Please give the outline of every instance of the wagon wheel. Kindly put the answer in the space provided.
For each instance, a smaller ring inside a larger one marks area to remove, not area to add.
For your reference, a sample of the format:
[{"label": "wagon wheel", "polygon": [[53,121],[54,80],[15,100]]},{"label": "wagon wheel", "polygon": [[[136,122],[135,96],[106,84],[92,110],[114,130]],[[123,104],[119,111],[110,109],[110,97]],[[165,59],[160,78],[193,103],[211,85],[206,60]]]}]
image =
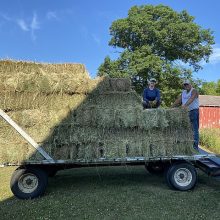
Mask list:
[{"label": "wagon wheel", "polygon": [[197,182],[197,172],[194,166],[188,163],[184,162],[182,163],[177,163],[170,166],[166,173],[166,178],[168,186],[175,189],[182,191],[186,191],[194,188]]},{"label": "wagon wheel", "polygon": [[17,198],[22,199],[32,199],[41,196],[45,192],[48,181],[48,176],[46,172],[38,168],[29,167],[27,168],[19,168],[15,170],[11,178],[10,186],[13,193]]}]

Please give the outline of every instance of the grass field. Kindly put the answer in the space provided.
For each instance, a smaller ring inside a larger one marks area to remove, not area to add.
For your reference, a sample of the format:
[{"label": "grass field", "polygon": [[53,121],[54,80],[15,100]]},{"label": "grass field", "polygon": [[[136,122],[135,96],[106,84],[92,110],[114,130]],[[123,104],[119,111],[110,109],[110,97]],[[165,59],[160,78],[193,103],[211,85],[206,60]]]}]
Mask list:
[{"label": "grass field", "polygon": [[200,144],[207,149],[212,152],[217,153],[215,154],[220,154],[220,129],[218,128],[205,128],[200,130]]},{"label": "grass field", "polygon": [[220,213],[220,181],[209,177],[204,174],[200,173],[198,183],[194,190],[186,192],[182,192],[170,190],[165,183],[163,176],[155,176],[148,173],[144,167],[137,166],[135,167],[116,167],[94,168],[85,168],[62,171],[57,174],[54,178],[49,179],[49,184],[45,195],[38,199],[25,201],[16,199],[12,194],[9,187],[9,183],[12,172],[16,168],[10,167],[0,168],[0,220],[8,219],[65,219],[90,219],[94,220],[99,219],[165,219],[173,220],[198,219],[200,220],[205,219],[215,220],[219,219]]}]

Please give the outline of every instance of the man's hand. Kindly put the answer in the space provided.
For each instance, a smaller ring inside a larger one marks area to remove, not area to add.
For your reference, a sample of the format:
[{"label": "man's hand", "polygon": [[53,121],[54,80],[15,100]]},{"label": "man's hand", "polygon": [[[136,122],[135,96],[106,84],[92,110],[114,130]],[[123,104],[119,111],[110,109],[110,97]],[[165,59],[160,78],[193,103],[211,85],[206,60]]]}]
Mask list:
[{"label": "man's hand", "polygon": [[188,109],[189,108],[185,105],[180,106],[184,109]]},{"label": "man's hand", "polygon": [[157,101],[155,100],[153,101],[149,101],[150,107],[152,108],[156,107]]},{"label": "man's hand", "polygon": [[174,108],[179,106],[180,104],[181,106],[182,100],[182,95],[179,95],[178,97],[172,105],[171,108]]}]

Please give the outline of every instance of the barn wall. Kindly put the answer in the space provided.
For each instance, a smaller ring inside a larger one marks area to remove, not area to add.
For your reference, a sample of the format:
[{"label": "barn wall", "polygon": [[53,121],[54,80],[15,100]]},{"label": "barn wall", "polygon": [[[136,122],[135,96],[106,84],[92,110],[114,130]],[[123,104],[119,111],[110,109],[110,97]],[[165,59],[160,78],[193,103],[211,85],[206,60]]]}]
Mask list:
[{"label": "barn wall", "polygon": [[199,108],[200,118],[200,128],[220,128],[220,107],[201,107]]}]

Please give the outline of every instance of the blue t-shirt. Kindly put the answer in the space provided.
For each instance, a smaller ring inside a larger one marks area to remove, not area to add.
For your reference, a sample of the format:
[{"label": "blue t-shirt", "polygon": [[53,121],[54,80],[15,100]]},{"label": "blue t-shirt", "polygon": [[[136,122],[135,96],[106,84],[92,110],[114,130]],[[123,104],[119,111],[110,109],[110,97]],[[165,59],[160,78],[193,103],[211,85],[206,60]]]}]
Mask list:
[{"label": "blue t-shirt", "polygon": [[148,89],[150,88],[145,88],[143,94],[143,100],[146,101],[155,101],[153,100],[159,101],[160,99],[160,90],[156,88],[155,88],[152,90]]}]

